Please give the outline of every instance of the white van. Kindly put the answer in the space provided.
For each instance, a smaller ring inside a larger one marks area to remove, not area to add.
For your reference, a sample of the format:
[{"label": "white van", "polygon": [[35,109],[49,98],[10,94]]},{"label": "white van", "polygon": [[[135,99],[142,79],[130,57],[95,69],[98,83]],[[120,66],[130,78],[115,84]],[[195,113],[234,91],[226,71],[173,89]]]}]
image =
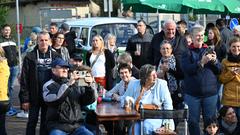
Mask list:
[{"label": "white van", "polygon": [[[110,17],[112,18],[106,17],[94,17],[92,18],[88,18],[71,20],[64,23],[67,23],[70,27],[70,31],[75,31],[77,35],[77,41],[76,39],[77,44],[77,48],[81,48],[81,50],[90,50],[91,48],[91,43],[92,37],[96,35],[97,34],[101,35],[103,37],[109,33],[113,34],[115,35],[117,39],[116,43],[118,48],[121,50],[125,50],[128,39],[133,35],[137,33],[136,24],[137,26],[137,20],[122,18]],[[153,34],[153,30],[148,25],[148,31]]]}]

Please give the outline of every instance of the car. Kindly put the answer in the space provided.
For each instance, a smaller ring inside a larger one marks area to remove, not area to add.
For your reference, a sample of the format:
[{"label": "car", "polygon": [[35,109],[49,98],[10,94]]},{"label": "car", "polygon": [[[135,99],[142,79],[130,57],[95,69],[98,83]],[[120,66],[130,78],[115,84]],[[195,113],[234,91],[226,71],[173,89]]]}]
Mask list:
[{"label": "car", "polygon": [[[70,31],[75,31],[77,36],[76,43],[78,49],[85,50],[87,51],[92,49],[91,42],[93,37],[98,34],[102,36],[103,38],[109,33],[110,33],[116,36],[116,44],[120,51],[125,51],[126,45],[129,38],[133,35],[137,33],[137,29],[136,28],[137,24],[137,20],[115,17],[93,17],[91,18],[87,18],[71,20],[64,22],[67,23],[70,27]],[[147,28],[147,32],[149,32],[152,34],[154,34],[152,29],[149,25]]]}]

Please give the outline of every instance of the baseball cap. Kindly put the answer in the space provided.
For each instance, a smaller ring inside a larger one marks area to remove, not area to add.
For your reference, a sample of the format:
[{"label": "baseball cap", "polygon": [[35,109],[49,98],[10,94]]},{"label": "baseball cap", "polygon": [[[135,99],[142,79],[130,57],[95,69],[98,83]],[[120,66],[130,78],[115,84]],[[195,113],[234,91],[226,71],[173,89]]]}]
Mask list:
[{"label": "baseball cap", "polygon": [[33,27],[32,29],[32,33],[33,32],[37,34],[41,32],[43,30],[39,27]]},{"label": "baseball cap", "polygon": [[70,67],[68,63],[61,58],[56,58],[56,59],[52,61],[51,66],[53,68],[55,68],[57,66],[64,67],[68,67],[69,68]]},{"label": "baseball cap", "polygon": [[65,31],[69,30],[69,25],[65,23],[63,23],[60,27],[61,29]]},{"label": "baseball cap", "polygon": [[82,61],[83,59],[80,53],[74,53],[72,56],[73,59],[76,60]]}]

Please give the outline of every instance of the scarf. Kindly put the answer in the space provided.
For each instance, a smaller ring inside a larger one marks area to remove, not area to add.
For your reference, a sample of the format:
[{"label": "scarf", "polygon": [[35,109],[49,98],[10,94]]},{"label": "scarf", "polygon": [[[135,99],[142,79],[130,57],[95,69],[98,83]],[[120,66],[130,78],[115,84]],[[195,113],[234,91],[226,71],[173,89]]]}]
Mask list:
[{"label": "scarf", "polygon": [[233,133],[235,130],[237,126],[237,123],[235,123],[231,125],[228,124],[222,120],[221,123],[222,125],[225,129],[226,130],[230,133]]},{"label": "scarf", "polygon": [[240,62],[240,55],[237,56],[232,54],[233,53],[228,53],[228,59],[227,57],[228,61],[232,62],[236,62],[236,63]]},{"label": "scarf", "polygon": [[[165,76],[167,77],[165,78],[168,83],[168,85],[170,93],[172,93],[177,90],[177,81],[175,77],[171,74],[167,72],[166,72]],[[176,60],[174,55],[172,55],[168,58],[163,58],[163,56],[160,60],[159,65],[157,70],[159,73],[160,69],[160,65],[161,65],[165,62],[163,61],[168,61],[168,66],[170,71],[171,68],[171,70],[176,71]]]}]

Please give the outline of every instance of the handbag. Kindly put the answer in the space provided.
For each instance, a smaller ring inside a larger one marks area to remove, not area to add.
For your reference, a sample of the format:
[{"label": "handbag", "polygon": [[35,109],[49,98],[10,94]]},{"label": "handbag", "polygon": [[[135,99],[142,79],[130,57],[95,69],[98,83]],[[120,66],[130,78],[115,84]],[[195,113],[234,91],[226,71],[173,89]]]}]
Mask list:
[{"label": "handbag", "polygon": [[156,110],[160,109],[160,107],[156,105],[150,104],[143,104],[142,106],[144,110]]},{"label": "handbag", "polygon": [[[140,106],[140,101],[142,97],[144,92],[143,87],[141,87],[141,91],[140,94],[137,99],[135,103],[135,108],[137,112],[139,112]],[[155,110],[160,109],[160,107],[156,105],[152,104],[142,104],[143,109],[151,110]]]}]

